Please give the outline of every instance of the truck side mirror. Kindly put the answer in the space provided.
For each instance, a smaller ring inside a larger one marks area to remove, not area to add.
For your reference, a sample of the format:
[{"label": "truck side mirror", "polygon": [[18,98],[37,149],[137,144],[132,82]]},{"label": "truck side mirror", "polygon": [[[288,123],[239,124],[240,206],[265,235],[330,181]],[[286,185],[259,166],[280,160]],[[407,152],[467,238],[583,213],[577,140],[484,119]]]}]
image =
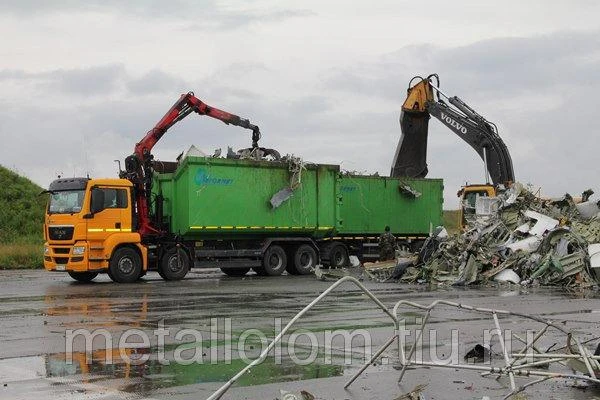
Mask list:
[{"label": "truck side mirror", "polygon": [[97,213],[101,211],[105,208],[104,203],[104,191],[101,189],[97,188],[93,188],[91,192],[91,199],[90,212],[92,215]]}]

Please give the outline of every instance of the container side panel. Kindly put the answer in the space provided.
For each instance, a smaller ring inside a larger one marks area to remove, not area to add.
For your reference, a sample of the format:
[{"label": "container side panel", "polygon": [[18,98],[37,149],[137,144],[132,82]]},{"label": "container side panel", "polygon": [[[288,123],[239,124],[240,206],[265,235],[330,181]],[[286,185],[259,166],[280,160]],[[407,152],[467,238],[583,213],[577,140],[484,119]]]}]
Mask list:
[{"label": "container side panel", "polygon": [[[431,226],[435,227],[442,224],[442,181],[437,179],[403,179],[383,177],[359,176],[342,176],[340,182],[340,190],[342,197],[342,204],[339,209],[344,223],[339,234],[377,234],[382,232],[386,225],[390,226],[392,232],[396,234],[427,234]],[[421,195],[415,198],[400,191],[400,185],[406,185]]]},{"label": "container side panel", "polygon": [[[200,158],[188,159],[184,166],[185,171],[177,173],[175,194],[177,207],[176,226],[179,232],[192,237],[228,233],[245,234],[293,232],[306,235],[318,231],[317,208],[317,168],[303,170],[300,184],[292,191],[291,196],[277,207],[273,207],[270,202],[273,195],[290,186],[290,174],[285,163],[254,163],[244,160],[233,162],[229,160],[215,160]],[[185,208],[187,212],[179,212],[179,208]]]}]

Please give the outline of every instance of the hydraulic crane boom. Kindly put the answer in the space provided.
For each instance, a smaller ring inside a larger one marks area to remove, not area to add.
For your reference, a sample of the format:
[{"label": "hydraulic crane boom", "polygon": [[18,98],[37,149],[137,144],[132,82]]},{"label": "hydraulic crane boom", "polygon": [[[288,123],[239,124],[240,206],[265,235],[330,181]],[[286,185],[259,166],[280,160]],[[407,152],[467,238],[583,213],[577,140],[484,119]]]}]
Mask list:
[{"label": "hydraulic crane boom", "polygon": [[[439,76],[433,74],[424,79],[416,76],[409,84],[408,93],[401,112],[400,121],[402,135],[397,147],[390,176],[425,177],[428,171],[426,159],[428,126],[430,114],[440,121],[473,148],[485,163],[486,171],[489,175],[494,185],[509,184],[515,180],[511,157],[505,144],[498,134],[497,127],[479,114],[458,97],[448,97],[439,88]],[[415,79],[420,79],[417,84],[410,86]],[[445,102],[442,97],[448,100],[450,105]],[[432,83],[435,77],[437,86]]]},{"label": "hydraulic crane boom", "polygon": [[134,153],[125,159],[125,170],[120,174],[122,178],[127,178],[133,183],[139,220],[139,226],[138,231],[143,235],[160,233],[152,224],[149,214],[152,185],[152,163],[153,157],[151,150],[167,131],[175,124],[193,112],[220,120],[226,124],[238,126],[252,130],[252,147],[257,149],[260,136],[260,131],[259,127],[250,123],[248,119],[243,119],[238,116],[207,105],[195,96],[192,91],[186,94],[182,94],[180,98],[151,130],[147,132],[143,139],[135,145]]}]

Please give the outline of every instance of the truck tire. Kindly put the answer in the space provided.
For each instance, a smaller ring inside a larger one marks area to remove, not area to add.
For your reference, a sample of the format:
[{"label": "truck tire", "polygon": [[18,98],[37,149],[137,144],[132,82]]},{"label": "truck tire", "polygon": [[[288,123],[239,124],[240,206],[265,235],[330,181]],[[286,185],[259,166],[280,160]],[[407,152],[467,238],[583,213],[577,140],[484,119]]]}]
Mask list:
[{"label": "truck tire", "polygon": [[313,247],[307,244],[303,244],[298,246],[293,253],[293,263],[288,263],[287,269],[288,273],[295,275],[306,275],[311,273],[315,267],[317,263],[317,254]]},{"label": "truck tire", "polygon": [[121,247],[114,252],[109,263],[109,277],[114,281],[120,283],[131,283],[136,281],[140,275],[142,269],[140,256],[138,254],[135,250],[129,247]]},{"label": "truck tire", "polygon": [[329,263],[331,268],[342,268],[347,266],[349,262],[349,257],[348,252],[346,246],[341,243],[336,243],[331,246],[329,253]]},{"label": "truck tire", "polygon": [[229,276],[234,277],[240,277],[246,275],[250,270],[250,268],[220,268],[222,272]]},{"label": "truck tire", "polygon": [[81,282],[89,282],[93,280],[98,274],[97,272],[68,272],[69,275],[75,280]]},{"label": "truck tire", "polygon": [[277,276],[282,274],[286,270],[287,262],[287,258],[286,254],[284,250],[281,246],[277,245],[271,245],[264,253],[262,265],[264,270],[267,275],[272,276]]},{"label": "truck tire", "polygon": [[187,253],[182,248],[172,248],[165,252],[161,260],[159,267],[159,275],[165,280],[170,281],[183,279],[187,274],[190,268],[191,261]]}]

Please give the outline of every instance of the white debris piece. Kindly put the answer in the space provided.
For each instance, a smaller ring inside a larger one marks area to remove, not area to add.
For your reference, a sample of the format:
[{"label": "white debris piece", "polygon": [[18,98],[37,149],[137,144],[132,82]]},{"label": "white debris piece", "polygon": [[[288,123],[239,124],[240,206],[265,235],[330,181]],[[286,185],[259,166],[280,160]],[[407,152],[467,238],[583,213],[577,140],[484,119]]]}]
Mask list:
[{"label": "white debris piece", "polygon": [[581,216],[582,217],[587,219],[598,216],[600,213],[600,209],[598,206],[597,202],[592,201],[589,201],[581,203],[575,205],[575,206],[578,210]]},{"label": "white debris piece", "polygon": [[493,277],[494,280],[498,282],[509,282],[513,283],[518,284],[522,281],[518,274],[511,269],[505,269],[500,272]]},{"label": "white debris piece", "polygon": [[530,224],[528,223],[524,223],[516,228],[515,231],[522,233],[528,233],[530,230]]},{"label": "white debris piece", "polygon": [[508,204],[513,204],[522,192],[523,188],[522,184],[515,182],[505,193],[505,203]]},{"label": "white debris piece", "polygon": [[542,240],[541,237],[534,236],[530,236],[522,240],[508,244],[506,247],[514,252],[519,251],[529,253],[535,251],[539,246]]},{"label": "white debris piece", "polygon": [[352,267],[356,267],[360,266],[360,262],[357,256],[352,255],[350,256],[349,257],[349,262]]},{"label": "white debris piece", "polygon": [[448,238],[449,235],[448,232],[445,227],[436,227],[435,234],[433,235],[437,238],[442,239]]},{"label": "white debris piece", "polygon": [[496,197],[477,196],[475,204],[476,214],[479,216],[486,216],[495,215],[498,211],[500,204],[500,199]]},{"label": "white debris piece", "polygon": [[598,280],[600,277],[600,243],[592,243],[594,244],[589,244],[588,248],[588,252],[590,259],[590,266],[596,277]]},{"label": "white debris piece", "polygon": [[183,158],[192,157],[205,157],[208,155],[193,145],[191,145],[191,146],[185,154]]},{"label": "white debris piece", "polygon": [[531,210],[527,210],[524,214],[527,218],[533,219],[537,221],[535,225],[529,230],[529,234],[537,236],[541,238],[546,232],[556,227],[559,223],[559,221],[537,212]]}]

